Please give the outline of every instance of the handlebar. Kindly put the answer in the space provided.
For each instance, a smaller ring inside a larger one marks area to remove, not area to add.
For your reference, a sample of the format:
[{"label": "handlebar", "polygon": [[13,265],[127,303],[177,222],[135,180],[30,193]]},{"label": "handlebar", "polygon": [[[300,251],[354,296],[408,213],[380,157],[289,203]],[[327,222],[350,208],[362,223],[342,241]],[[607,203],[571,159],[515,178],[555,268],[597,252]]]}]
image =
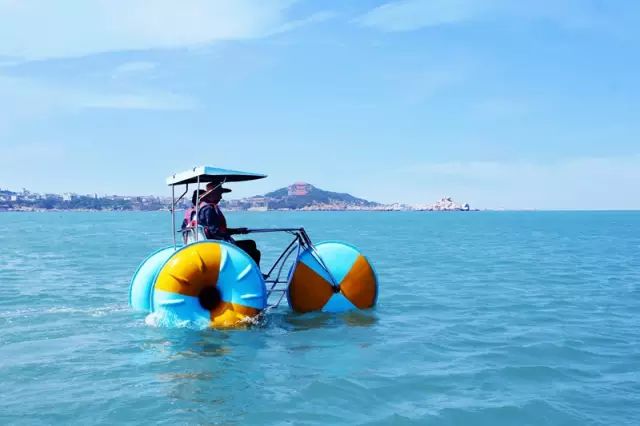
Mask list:
[{"label": "handlebar", "polygon": [[304,228],[258,228],[254,229],[248,229],[247,232],[250,233],[263,233],[284,232],[304,232]]}]

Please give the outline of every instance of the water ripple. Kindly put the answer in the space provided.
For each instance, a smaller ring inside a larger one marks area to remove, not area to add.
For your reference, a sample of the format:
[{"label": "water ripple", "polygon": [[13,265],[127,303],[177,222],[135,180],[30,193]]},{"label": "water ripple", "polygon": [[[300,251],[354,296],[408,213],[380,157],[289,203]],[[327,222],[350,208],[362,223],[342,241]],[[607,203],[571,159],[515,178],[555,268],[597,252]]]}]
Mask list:
[{"label": "water ripple", "polygon": [[[0,423],[45,423],[273,424],[528,425],[635,425],[640,417],[640,213],[602,212],[435,214],[407,213],[230,213],[230,222],[254,227],[304,225],[314,240],[345,239],[357,245],[373,260],[381,282],[379,305],[374,311],[336,315],[318,314],[298,315],[280,307],[244,329],[220,331],[191,327],[167,329],[159,318],[130,311],[126,304],[128,282],[139,261],[151,251],[168,243],[166,213],[72,213],[0,214],[0,331]],[[286,240],[270,235],[260,242],[266,263],[275,258]],[[17,239],[12,229],[24,229]]]}]

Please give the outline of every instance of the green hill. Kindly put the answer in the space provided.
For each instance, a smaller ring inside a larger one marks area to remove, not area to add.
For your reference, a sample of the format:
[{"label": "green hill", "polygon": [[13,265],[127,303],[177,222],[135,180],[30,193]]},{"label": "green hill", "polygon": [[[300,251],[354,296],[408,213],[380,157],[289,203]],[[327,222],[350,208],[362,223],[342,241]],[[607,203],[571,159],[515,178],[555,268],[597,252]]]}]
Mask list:
[{"label": "green hill", "polygon": [[263,197],[268,200],[269,209],[298,209],[316,206],[329,207],[333,207],[338,209],[352,207],[374,207],[380,205],[378,203],[355,197],[349,194],[326,191],[309,184],[303,183],[299,183],[267,193]]}]

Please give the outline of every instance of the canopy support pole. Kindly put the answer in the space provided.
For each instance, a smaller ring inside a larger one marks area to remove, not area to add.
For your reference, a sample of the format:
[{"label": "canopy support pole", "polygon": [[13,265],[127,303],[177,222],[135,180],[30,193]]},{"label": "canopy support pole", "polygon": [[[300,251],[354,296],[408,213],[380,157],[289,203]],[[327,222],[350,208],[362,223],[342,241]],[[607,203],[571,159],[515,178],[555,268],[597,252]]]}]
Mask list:
[{"label": "canopy support pole", "polygon": [[175,198],[175,187],[176,186],[172,185],[172,201],[170,210],[171,216],[171,221],[173,240],[174,250],[175,250],[177,246],[175,228],[175,203],[176,205]]},{"label": "canopy support pole", "polygon": [[199,226],[198,220],[199,218],[199,207],[201,198],[200,197],[200,176],[198,176],[197,179],[197,191],[195,215],[195,241],[197,242],[199,238],[198,228]]}]

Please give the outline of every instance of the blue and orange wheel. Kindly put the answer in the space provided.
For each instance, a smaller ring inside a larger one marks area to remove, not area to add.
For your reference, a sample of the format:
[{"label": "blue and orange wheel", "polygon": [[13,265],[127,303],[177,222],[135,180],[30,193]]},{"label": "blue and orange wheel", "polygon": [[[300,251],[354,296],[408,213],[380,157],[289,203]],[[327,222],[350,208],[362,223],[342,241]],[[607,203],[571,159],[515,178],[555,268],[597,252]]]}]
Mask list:
[{"label": "blue and orange wheel", "polygon": [[300,254],[290,274],[287,292],[287,299],[290,306],[294,311],[301,312],[321,311],[326,312],[341,312],[360,309],[367,309],[372,307],[376,304],[378,292],[378,282],[376,274],[368,259],[355,247],[341,242],[323,242],[315,245],[316,251],[308,249]]},{"label": "blue and orange wheel", "polygon": [[[139,271],[143,271],[145,277],[133,278],[130,294],[132,306],[143,308],[148,307],[148,311],[162,313],[169,325],[187,322],[191,322],[216,328],[221,327],[233,327],[244,324],[250,319],[255,317],[266,307],[267,295],[264,280],[258,267],[246,253],[234,245],[219,241],[204,241],[187,245],[170,255],[162,251],[159,259],[149,258],[144,262],[153,262],[151,266],[140,265]],[[148,296],[148,302],[143,300]]]}]

